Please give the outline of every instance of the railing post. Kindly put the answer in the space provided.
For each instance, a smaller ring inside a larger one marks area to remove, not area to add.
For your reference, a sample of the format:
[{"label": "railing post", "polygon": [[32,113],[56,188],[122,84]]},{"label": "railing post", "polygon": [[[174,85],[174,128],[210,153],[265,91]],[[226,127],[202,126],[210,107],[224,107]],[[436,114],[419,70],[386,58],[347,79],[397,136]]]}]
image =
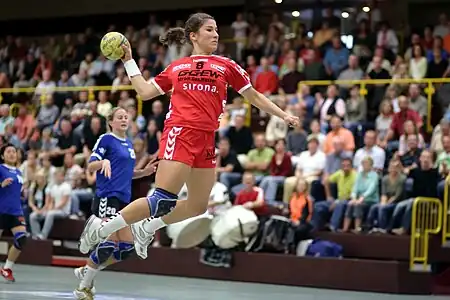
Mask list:
[{"label": "railing post", "polygon": [[449,215],[449,191],[450,179],[450,175],[446,177],[445,183],[443,205],[443,219],[442,240],[442,246],[445,247],[450,247],[450,243],[447,239],[449,236],[448,213]]},{"label": "railing post", "polygon": [[434,95],[435,91],[432,81],[428,80],[427,85],[427,86],[424,90],[424,91],[427,95],[427,117],[426,128],[427,132],[431,133],[433,129],[431,123],[432,103],[433,93]]}]

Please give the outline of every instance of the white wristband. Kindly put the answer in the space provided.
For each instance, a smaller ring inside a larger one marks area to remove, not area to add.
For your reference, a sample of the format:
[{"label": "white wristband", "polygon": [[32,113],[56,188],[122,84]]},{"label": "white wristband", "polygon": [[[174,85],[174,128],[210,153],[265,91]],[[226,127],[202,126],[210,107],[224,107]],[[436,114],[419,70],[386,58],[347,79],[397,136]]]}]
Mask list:
[{"label": "white wristband", "polygon": [[133,59],[126,61],[124,64],[125,69],[130,79],[135,76],[140,75],[142,75],[140,70],[134,59]]}]

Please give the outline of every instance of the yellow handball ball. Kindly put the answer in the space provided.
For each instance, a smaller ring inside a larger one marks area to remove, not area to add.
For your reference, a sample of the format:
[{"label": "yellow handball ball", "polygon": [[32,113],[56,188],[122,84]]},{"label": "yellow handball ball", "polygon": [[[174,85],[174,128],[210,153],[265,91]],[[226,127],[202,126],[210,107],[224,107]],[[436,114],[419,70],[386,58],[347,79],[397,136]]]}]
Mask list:
[{"label": "yellow handball ball", "polygon": [[129,44],[127,38],[122,34],[118,32],[109,32],[104,35],[102,39],[100,44],[100,48],[102,53],[107,59],[112,60],[118,60],[123,57],[124,51],[121,47],[124,43]]}]

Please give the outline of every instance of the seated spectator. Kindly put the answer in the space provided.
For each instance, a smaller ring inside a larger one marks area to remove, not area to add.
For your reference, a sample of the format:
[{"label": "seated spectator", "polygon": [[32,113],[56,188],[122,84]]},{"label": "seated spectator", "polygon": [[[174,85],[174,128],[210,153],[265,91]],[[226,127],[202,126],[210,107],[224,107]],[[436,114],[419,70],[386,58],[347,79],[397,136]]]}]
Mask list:
[{"label": "seated spectator", "polygon": [[47,199],[49,191],[46,175],[43,171],[39,171],[35,174],[34,181],[30,185],[28,192],[28,210],[29,208],[28,215],[33,213],[37,214],[41,214],[46,204]]},{"label": "seated spectator", "polygon": [[362,231],[362,225],[365,217],[371,206],[379,202],[379,178],[377,173],[373,169],[373,161],[371,157],[367,157],[362,160],[363,169],[357,174],[351,195],[351,199],[347,204],[343,228],[343,232],[349,232],[352,221],[354,221],[354,228],[353,232],[358,233]]},{"label": "seated spectator", "polygon": [[347,66],[349,58],[349,51],[342,43],[339,36],[332,37],[332,47],[326,51],[324,59],[324,64],[327,75],[334,79],[338,77],[341,71],[343,71]]},{"label": "seated spectator", "polygon": [[320,128],[320,124],[318,120],[316,119],[315,119],[310,123],[310,127],[311,133],[308,135],[307,140],[308,140],[313,137],[317,139],[319,143],[319,148],[323,151],[325,143],[326,135],[321,132]]},{"label": "seated spectator", "polygon": [[72,218],[77,219],[84,218],[84,214],[80,211],[80,202],[91,202],[95,195],[94,191],[96,180],[96,172],[90,172],[87,170],[83,173],[76,173],[72,181],[73,187],[70,195],[71,209]]},{"label": "seated spectator", "polygon": [[39,162],[37,158],[37,152],[31,150],[27,152],[27,157],[25,161],[21,164],[20,168],[19,168],[22,173],[23,180],[25,185],[28,185],[35,180],[34,177],[39,168]]},{"label": "seated spectator", "polygon": [[356,136],[360,135],[358,128],[363,126],[366,120],[367,114],[367,101],[362,95],[361,97],[359,86],[356,85],[351,88],[350,93],[350,98],[346,102],[345,128],[347,128]]},{"label": "seated spectator", "polygon": [[316,106],[318,107],[319,117],[320,115],[321,128],[322,132],[326,133],[327,132],[333,116],[337,116],[344,119],[346,112],[346,108],[345,101],[338,96],[338,90],[336,85],[330,85],[327,89],[327,98],[324,100],[320,100],[316,101]]},{"label": "seated spectator", "polygon": [[297,155],[306,150],[307,139],[307,135],[305,131],[302,126],[296,126],[293,130],[289,131],[286,137],[286,147],[288,152],[292,155]]},{"label": "seated spectator", "polygon": [[377,145],[386,138],[388,132],[391,125],[394,113],[393,108],[392,102],[388,100],[384,100],[380,105],[380,113],[377,117],[375,123],[375,127],[377,135]]},{"label": "seated spectator", "polygon": [[217,167],[216,171],[219,175],[219,181],[223,184],[229,189],[230,189],[241,181],[243,169],[239,161],[235,152],[231,149],[229,140],[226,138],[221,138],[219,142],[218,148]]},{"label": "seated spectator", "polygon": [[295,189],[289,202],[289,210],[290,219],[295,226],[295,236],[294,240],[297,243],[312,230],[313,227],[311,223],[312,218],[314,209],[314,203],[310,198],[308,194],[308,190],[309,190],[307,181],[300,178],[296,184]]},{"label": "seated spectator", "polygon": [[10,116],[9,105],[5,104],[1,104],[3,105],[0,105],[0,136],[4,135],[5,133],[5,128],[6,126],[11,124],[12,126],[14,123],[14,117]]},{"label": "seated spectator", "polygon": [[289,200],[295,187],[296,182],[301,178],[305,180],[310,184],[314,181],[318,180],[322,174],[325,167],[326,157],[324,153],[319,150],[319,144],[317,139],[313,137],[308,139],[308,150],[301,153],[298,158],[295,172],[295,176],[289,177],[285,180],[284,184],[283,203],[289,203]]},{"label": "seated spectator", "polygon": [[[420,156],[422,152],[422,149],[418,147],[418,140],[416,135],[410,135],[409,137],[408,135],[407,145],[409,150],[407,152],[400,156],[398,156],[401,163],[404,168],[404,172],[407,173],[409,169],[414,168],[419,164]],[[396,155],[394,155],[394,160],[396,157]]]},{"label": "seated spectator", "polygon": [[[360,80],[364,77],[364,72],[362,70],[359,65],[359,57],[355,55],[350,55],[348,59],[348,68],[344,70],[339,74],[338,79],[339,80]],[[346,91],[344,90],[349,89],[353,86],[349,85],[345,84],[346,85],[340,85],[340,89]]]},{"label": "seated spectator", "polygon": [[108,101],[108,93],[105,91],[100,91],[98,95],[98,101],[97,108],[98,114],[99,114],[104,117],[107,118],[111,112],[113,108],[112,104]]},{"label": "seated spectator", "polygon": [[419,85],[415,84],[411,84],[409,87],[409,91],[410,103],[409,105],[411,109],[415,110],[422,118],[426,117],[428,113],[428,102],[426,98],[422,95],[421,96]]},{"label": "seated spectator", "polygon": [[418,143],[417,147],[422,150],[425,146],[425,142],[423,137],[422,134],[420,134],[418,129],[413,121],[409,120],[407,120],[404,124],[404,133],[400,136],[398,153],[401,157],[403,155],[410,150],[408,146],[408,137],[412,135],[416,136],[417,138]]},{"label": "seated spectator", "polygon": [[40,142],[40,146],[38,149],[44,153],[48,153],[57,146],[57,139],[52,136],[52,129],[48,127],[42,131]]},{"label": "seated spectator", "polygon": [[380,232],[381,233],[387,233],[387,231],[392,214],[397,204],[398,203],[403,200],[404,194],[404,189],[406,178],[401,172],[401,166],[396,162],[390,162],[388,169],[388,174],[382,178],[381,191],[381,198],[380,203],[373,205],[370,210],[368,220],[369,226],[374,228],[370,232],[372,233]]},{"label": "seated spectator", "polygon": [[244,119],[244,125],[245,123],[245,119],[247,115],[248,110],[250,109],[247,103],[244,103],[244,99],[241,97],[236,97],[235,99],[234,97],[232,104],[227,105],[225,108],[225,116],[221,121],[221,125],[219,129],[219,132],[221,136],[225,136],[227,133],[230,127],[234,127],[235,125],[235,120],[237,116],[242,116]]},{"label": "seated spectator", "polygon": [[269,61],[266,57],[262,57],[260,61],[260,66],[263,70],[256,75],[255,85],[255,89],[259,92],[267,96],[269,96],[277,92],[278,88],[278,81],[277,74],[270,69]]},{"label": "seated spectator", "polygon": [[433,133],[431,138],[430,149],[430,150],[434,152],[438,155],[443,151],[442,137],[446,135],[450,135],[450,120],[444,119],[442,119],[439,124],[434,128]]},{"label": "seated spectator", "polygon": [[335,137],[333,140],[334,151],[326,156],[326,160],[324,172],[323,181],[325,182],[327,177],[336,172],[340,169],[342,165],[342,161],[346,159],[351,159],[353,155],[354,154],[350,151],[345,151],[343,142],[339,137]]},{"label": "seated spectator", "polygon": [[47,127],[51,127],[57,120],[59,116],[60,111],[58,107],[54,104],[53,97],[52,95],[46,95],[45,97],[45,101],[44,105],[40,106],[36,117],[37,124],[37,128],[40,132],[43,129]]},{"label": "seated spectator", "polygon": [[331,119],[330,124],[332,129],[326,136],[324,143],[324,153],[327,154],[332,153],[334,150],[333,145],[333,141],[336,136],[341,139],[344,145],[344,150],[349,151],[354,151],[355,147],[354,137],[350,130],[346,129],[347,128],[342,127],[342,119],[338,116],[334,115]]},{"label": "seated spectator", "polygon": [[[286,67],[285,74],[280,78],[280,82],[279,93],[282,95],[292,95],[296,93],[298,89],[298,83],[304,79],[304,75],[297,70],[297,64],[294,56],[293,58],[288,58],[285,64],[285,69]],[[295,57],[295,51],[294,54]]]},{"label": "seated spectator", "polygon": [[249,127],[245,126],[245,117],[238,115],[235,117],[235,121],[234,126],[230,126],[225,136],[227,137],[230,143],[232,149],[238,154],[247,154],[251,149],[253,145],[253,136],[251,131]]},{"label": "seated spectator", "polygon": [[269,175],[264,177],[261,182],[260,186],[263,190],[265,195],[265,199],[267,203],[272,205],[276,205],[276,198],[277,192],[279,185],[283,184],[287,176],[291,175],[292,171],[291,155],[286,152],[286,143],[284,139],[279,139],[275,144],[275,152],[271,160],[269,167]]},{"label": "seated spectator", "polygon": [[[69,216],[71,207],[70,196],[72,189],[70,184],[64,181],[64,175],[65,177],[64,170],[60,169],[55,172],[55,184],[49,189],[46,203],[44,208],[37,212],[33,212],[30,216],[30,222],[32,235],[39,239],[47,239],[53,226],[55,218],[64,218]],[[44,224],[41,231],[41,229],[39,222],[44,219]]]},{"label": "seated spectator", "polygon": [[57,147],[50,152],[50,156],[52,157],[53,163],[55,166],[59,167],[63,165],[64,156],[66,153],[70,153],[75,154],[77,151],[77,144],[72,130],[72,126],[70,121],[64,118],[61,122],[61,134],[57,138],[58,140]]},{"label": "seated spectator", "polygon": [[244,172],[242,183],[244,187],[236,194],[236,198],[233,205],[241,205],[246,208],[255,212],[259,216],[263,216],[267,215],[267,208],[264,201],[264,194],[263,190],[255,185],[256,183],[254,174],[250,172]]},{"label": "seated spectator", "polygon": [[72,185],[73,180],[78,177],[82,174],[84,173],[84,171],[79,165],[75,163],[74,155],[69,152],[64,155],[64,165],[63,165],[65,172],[65,181],[71,183]]},{"label": "seated spectator", "polygon": [[[255,149],[250,150],[247,156],[247,160],[244,165],[245,171],[250,172],[254,175],[256,183],[259,184],[264,176],[268,175],[270,163],[274,154],[274,150],[271,148],[266,146],[264,135],[260,134],[255,136]],[[244,187],[243,183],[232,188],[232,194],[235,195]]]},{"label": "seated spectator", "polygon": [[409,73],[411,78],[414,79],[419,80],[425,78],[427,71],[428,64],[427,59],[424,55],[424,51],[420,45],[414,45],[413,48],[412,53],[413,51],[413,56],[409,61]]},{"label": "seated spectator", "polygon": [[391,126],[384,140],[380,141],[380,147],[386,148],[388,142],[392,140],[390,147],[391,151],[394,149],[398,149],[398,142],[394,141],[394,137],[400,137],[404,132],[404,124],[407,120],[411,120],[415,124],[418,129],[422,128],[423,122],[419,114],[415,111],[409,108],[409,99],[404,96],[399,96],[399,105],[400,111],[397,113],[395,113],[392,121]]},{"label": "seated spectator", "polygon": [[[318,202],[315,204],[314,225],[317,229],[322,229],[329,218],[331,212],[330,227],[330,231],[336,231],[341,228],[341,226],[344,216],[347,202],[351,199],[351,195],[357,176],[357,172],[352,167],[352,161],[350,157],[342,159],[340,169],[328,176],[324,182],[325,192],[327,200]],[[335,199],[331,191],[331,184],[337,184],[337,199]]]},{"label": "seated spectator", "polygon": [[[288,126],[284,121],[284,120],[275,115],[271,115],[270,118],[269,122],[267,123],[265,135],[268,146],[273,147],[276,141],[280,139],[285,139],[288,131]],[[286,108],[285,102],[279,99],[276,103],[282,110],[285,110]]]},{"label": "seated spectator", "polygon": [[411,227],[412,208],[414,202],[417,197],[424,197],[437,198],[438,194],[437,191],[437,187],[442,178],[437,168],[433,168],[433,156],[431,152],[425,149],[420,156],[420,161],[419,165],[407,171],[408,178],[412,179],[413,183],[409,199],[399,202],[395,208],[392,219],[387,230],[393,232],[394,234],[401,235],[408,233],[410,231]]},{"label": "seated spectator", "polygon": [[363,159],[367,157],[371,157],[373,164],[374,171],[381,172],[384,168],[386,156],[384,150],[375,144],[377,139],[376,134],[374,131],[371,130],[366,132],[364,139],[364,146],[356,151],[353,162],[353,166],[359,171],[362,171],[362,163]]}]

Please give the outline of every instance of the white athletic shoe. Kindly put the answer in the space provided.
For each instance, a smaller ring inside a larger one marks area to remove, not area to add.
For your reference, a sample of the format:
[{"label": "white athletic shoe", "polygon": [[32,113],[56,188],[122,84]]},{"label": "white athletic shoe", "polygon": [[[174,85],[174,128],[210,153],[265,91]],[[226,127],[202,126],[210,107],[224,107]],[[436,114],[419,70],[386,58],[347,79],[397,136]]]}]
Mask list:
[{"label": "white athletic shoe", "polygon": [[131,229],[134,239],[134,244],[135,250],[137,254],[140,258],[145,259],[147,258],[147,250],[152,241],[153,241],[155,232],[147,232],[144,228],[144,224],[150,221],[148,220],[150,219],[145,219],[143,220],[138,222],[131,225]]},{"label": "white athletic shoe", "polygon": [[[74,274],[76,278],[80,281],[83,280],[85,273],[85,267],[84,266],[74,269]],[[94,283],[93,281],[90,287],[90,290],[93,295],[97,294],[96,293],[96,289],[94,285]],[[75,290],[74,293],[75,294],[77,290]]]},{"label": "white athletic shoe", "polygon": [[88,288],[84,288],[82,289],[77,289],[73,291],[73,296],[74,294],[75,299],[80,300],[94,300],[94,295],[90,289]]},{"label": "white athletic shoe", "polygon": [[99,218],[94,215],[90,215],[92,216],[86,221],[85,226],[80,238],[79,245],[79,249],[81,253],[86,254],[98,244],[103,240],[99,234],[99,230],[101,227],[103,221]]}]

